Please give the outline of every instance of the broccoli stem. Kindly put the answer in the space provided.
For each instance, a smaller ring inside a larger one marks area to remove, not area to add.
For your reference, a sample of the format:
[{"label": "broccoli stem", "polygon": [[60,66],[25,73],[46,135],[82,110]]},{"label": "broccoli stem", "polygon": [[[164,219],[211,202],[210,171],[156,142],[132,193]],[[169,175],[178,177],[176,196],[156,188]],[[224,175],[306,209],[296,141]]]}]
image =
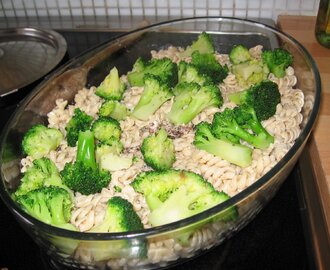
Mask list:
[{"label": "broccoli stem", "polygon": [[240,106],[235,108],[238,115],[243,114],[250,116],[246,120],[245,119],[246,123],[242,122],[243,126],[251,130],[254,134],[252,136],[249,132],[245,132],[250,136],[251,135],[251,141],[245,140],[248,142],[258,148],[263,149],[268,148],[270,144],[274,142],[274,137],[268,133],[268,131],[263,127],[261,123],[258,119],[255,110],[251,107],[243,105]]},{"label": "broccoli stem", "polygon": [[249,124],[249,126],[253,132],[257,134],[258,136],[266,138],[272,142],[274,141],[273,135],[272,137],[268,132],[261,124],[257,119],[253,119],[248,122]]},{"label": "broccoli stem", "polygon": [[66,163],[63,170],[61,171],[61,175],[64,183],[71,189],[76,192],[79,192],[84,195],[87,195],[100,192],[103,188],[107,186],[111,180],[111,174],[108,172],[99,168],[98,164],[96,162],[94,150],[95,149],[94,140],[94,135],[93,131],[88,130],[80,133],[78,137],[77,151],[77,155],[75,163]]},{"label": "broccoli stem", "polygon": [[135,106],[133,113],[131,114],[138,119],[143,120],[147,120],[148,118],[149,117],[154,114],[157,109],[166,101],[166,99],[159,95],[154,95],[156,96],[152,97],[148,103],[142,104],[142,102],[137,104],[136,108]]},{"label": "broccoli stem", "polygon": [[95,158],[95,149],[94,138],[94,134],[92,131],[88,130],[87,131],[79,132],[77,149],[77,153],[76,160],[81,162],[86,166],[96,170],[97,166]]},{"label": "broccoli stem", "polygon": [[[236,121],[232,119],[230,127],[229,125],[226,127],[221,127],[221,134],[224,133],[234,134],[236,136],[247,142],[252,145],[259,148],[259,144],[260,144],[256,136],[251,134],[247,131],[238,125]],[[213,129],[216,130],[216,127]]]},{"label": "broccoli stem", "polygon": [[67,220],[65,216],[64,202],[64,198],[62,196],[59,196],[52,198],[52,203],[53,207],[50,210],[50,214],[51,212],[53,222],[55,225],[59,225],[67,223]]},{"label": "broccoli stem", "polygon": [[218,138],[214,136],[211,130],[211,125],[205,122],[201,122],[196,126],[196,130],[194,144],[196,147],[200,149],[210,153],[238,166],[245,167],[251,165],[252,159],[252,149],[244,145],[234,143],[224,140]]},{"label": "broccoli stem", "polygon": [[214,139],[207,143],[206,142],[204,146],[196,146],[199,148],[210,153],[238,166],[242,167],[246,167],[250,165],[251,165],[251,160],[252,150],[248,147],[243,145],[237,144],[235,144],[221,140],[217,139]]}]

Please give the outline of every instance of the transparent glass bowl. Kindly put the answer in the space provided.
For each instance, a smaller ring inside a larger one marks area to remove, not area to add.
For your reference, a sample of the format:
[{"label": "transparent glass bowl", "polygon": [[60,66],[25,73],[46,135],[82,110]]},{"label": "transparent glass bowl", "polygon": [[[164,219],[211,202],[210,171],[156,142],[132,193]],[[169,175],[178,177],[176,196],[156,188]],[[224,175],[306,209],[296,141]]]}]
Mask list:
[{"label": "transparent glass bowl", "polygon": [[[319,109],[321,88],[319,73],[313,59],[303,46],[291,37],[275,29],[260,23],[241,19],[218,17],[201,17],[176,20],[157,24],[130,32],[90,50],[54,72],[35,89],[20,105],[5,128],[1,140],[1,171],[0,196],[22,226],[49,256],[54,266],[64,266],[74,269],[152,269],[171,266],[195,256],[208,249],[221,243],[230,237],[251,221],[275,194],[294,166],[310,134]],[[10,195],[18,185],[20,177],[20,168],[19,161],[23,156],[20,147],[21,137],[28,128],[37,123],[46,123],[48,112],[52,110],[57,98],[72,100],[76,92],[86,86],[98,85],[109,71],[109,66],[116,66],[121,74],[128,72],[138,56],[149,57],[150,51],[165,48],[169,45],[186,47],[204,30],[213,35],[217,52],[227,53],[234,44],[244,44],[249,47],[261,44],[266,48],[284,47],[294,55],[294,67],[299,87],[305,94],[305,104],[302,111],[304,117],[301,133],[292,147],[282,159],[265,175],[243,191],[225,202],[195,216],[166,225],[134,232],[124,233],[86,233],[69,231],[44,224],[28,215],[12,200]],[[239,213],[238,219],[230,222],[222,222],[218,214],[230,206],[236,206]],[[183,245],[174,244],[177,239],[187,242]],[[186,235],[195,230],[194,237],[187,239]],[[14,151],[14,156],[7,156],[8,150]]]}]

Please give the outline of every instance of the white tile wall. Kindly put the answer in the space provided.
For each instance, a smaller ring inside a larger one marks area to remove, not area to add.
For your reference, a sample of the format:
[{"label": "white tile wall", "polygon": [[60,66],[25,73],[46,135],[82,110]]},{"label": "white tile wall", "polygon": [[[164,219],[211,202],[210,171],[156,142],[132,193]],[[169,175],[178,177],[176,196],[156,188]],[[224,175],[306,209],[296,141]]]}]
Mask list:
[{"label": "white tile wall", "polygon": [[163,18],[201,16],[231,16],[243,18],[271,18],[276,21],[278,14],[307,15],[316,15],[318,7],[319,0],[0,0],[0,21],[9,20],[16,18],[31,20],[58,17],[94,17],[133,16]]}]

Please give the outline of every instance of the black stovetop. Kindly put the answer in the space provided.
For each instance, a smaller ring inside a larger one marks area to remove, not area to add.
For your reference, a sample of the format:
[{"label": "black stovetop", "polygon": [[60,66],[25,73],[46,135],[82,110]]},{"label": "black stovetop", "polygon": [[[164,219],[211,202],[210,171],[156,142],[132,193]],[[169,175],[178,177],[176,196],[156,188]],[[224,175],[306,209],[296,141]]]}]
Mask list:
[{"label": "black stovetop", "polygon": [[[181,265],[176,266],[172,269],[181,270],[208,269],[236,270],[247,269],[297,269],[301,270],[314,268],[314,263],[310,250],[309,240],[304,232],[304,221],[301,217],[302,207],[299,202],[297,186],[301,180],[295,167],[277,194],[252,222],[223,244],[196,258]],[[0,206],[0,269],[7,267],[10,270],[33,269],[51,269],[38,247],[14,219],[10,212],[1,201]],[[74,57],[89,48],[109,39],[119,33],[103,32],[68,32],[61,32],[68,44],[68,50],[65,61]],[[15,108],[18,100],[11,105],[0,107],[0,130]]]}]

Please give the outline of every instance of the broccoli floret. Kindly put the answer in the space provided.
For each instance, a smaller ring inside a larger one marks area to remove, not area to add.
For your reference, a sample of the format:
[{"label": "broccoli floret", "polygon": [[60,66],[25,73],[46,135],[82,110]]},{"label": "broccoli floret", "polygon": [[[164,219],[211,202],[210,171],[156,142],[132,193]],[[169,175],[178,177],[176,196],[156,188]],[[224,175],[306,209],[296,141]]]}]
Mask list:
[{"label": "broccoli floret", "polygon": [[221,136],[221,138],[216,138],[212,132],[212,128],[210,123],[205,122],[200,122],[196,127],[195,136],[193,144],[198,148],[221,158],[229,162],[242,167],[246,167],[251,165],[252,159],[252,149],[244,145],[242,145],[238,142],[235,143]]},{"label": "broccoli floret", "polygon": [[178,76],[178,69],[176,63],[172,62],[169,58],[156,59],[154,58],[144,63],[142,59],[138,58],[137,62],[134,65],[132,71],[128,72],[127,77],[128,81],[131,86],[144,86],[145,82],[144,78],[146,74],[158,75],[163,84],[164,83],[172,87],[177,84]]},{"label": "broccoli floret", "polygon": [[45,223],[58,227],[64,228],[70,230],[77,230],[73,225],[69,223],[71,215],[71,210],[73,206],[73,203],[71,195],[68,191],[60,187],[52,186],[48,187],[43,187],[29,191],[23,195],[17,197],[17,201],[20,206],[29,214],[35,218]]},{"label": "broccoli floret", "polygon": [[[28,168],[21,180],[20,184],[14,194],[15,196],[19,196],[24,194],[34,189],[36,189],[42,187],[44,183],[45,179],[48,175],[48,173],[43,172],[39,167],[33,164],[30,168]],[[36,161],[38,160],[34,160],[34,162]]]},{"label": "broccoli floret", "polygon": [[208,33],[204,32],[202,32],[195,41],[193,41],[191,45],[187,46],[183,52],[181,53],[180,54],[181,57],[187,57],[191,56],[193,52],[198,51],[201,53],[214,53],[215,49],[214,48],[213,41],[211,37]]},{"label": "broccoli floret", "polygon": [[132,166],[133,162],[133,158],[130,156],[114,154],[115,153],[108,153],[101,156],[100,159],[99,165],[100,169],[111,171],[116,171],[130,168]]},{"label": "broccoli floret", "polygon": [[183,62],[185,61],[180,61],[178,67],[178,84],[185,82],[190,83],[192,82],[201,85],[205,85],[212,84],[212,80],[210,77],[203,73],[201,73],[197,67],[191,63]]},{"label": "broccoli floret", "polygon": [[[255,113],[254,109],[250,106],[244,104],[240,106],[233,109],[226,108],[223,112],[218,112],[214,114],[212,125],[212,133],[217,137],[223,138],[223,134],[227,133],[238,137],[242,140],[257,148],[263,149],[268,148],[271,143],[273,143],[274,139],[262,126]],[[253,130],[253,133],[249,132]]]},{"label": "broccoli floret", "polygon": [[198,51],[192,52],[192,58],[190,63],[185,62],[180,60],[178,67],[178,79],[179,83],[186,82],[190,83],[191,82],[197,83],[201,85],[216,84],[216,85],[223,81],[223,80],[228,74],[228,70],[227,66],[223,67],[221,65],[215,58],[214,54],[210,53],[201,53]]},{"label": "broccoli floret", "polygon": [[276,113],[276,106],[280,103],[281,99],[281,95],[278,88],[277,84],[273,82],[268,80],[263,81],[254,85],[247,89],[239,92],[229,94],[229,100],[233,102],[238,105],[243,104],[247,104],[253,107],[259,120],[262,121],[268,119]]},{"label": "broccoli floret", "polygon": [[[167,200],[174,191],[178,189],[179,186],[185,184],[189,180],[189,185],[193,185],[196,181],[198,183],[194,189],[206,191],[211,191],[212,187],[210,183],[201,181],[201,176],[191,172],[171,169],[164,171],[152,171],[142,172],[138,174],[131,184],[135,191],[141,193],[145,196],[147,204],[151,211],[155,210]],[[203,183],[203,185],[199,184]]]},{"label": "broccoli floret", "polygon": [[94,133],[95,138],[99,141],[105,143],[111,144],[114,140],[120,140],[121,132],[121,130],[120,123],[116,120],[112,118],[108,117],[101,117],[94,121],[94,122],[91,129]]},{"label": "broccoli floret", "polygon": [[143,229],[143,225],[139,217],[136,213],[131,203],[125,199],[118,197],[113,197],[108,200],[107,204],[106,213],[104,219],[102,223],[91,229],[90,232],[121,232],[134,231]]},{"label": "broccoli floret", "polygon": [[232,65],[231,70],[234,75],[235,75],[239,85],[243,87],[249,86],[257,83],[262,81],[263,80],[267,79],[269,72],[269,70],[266,64],[264,64],[262,60],[253,59],[242,63]]},{"label": "broccoli floret", "polygon": [[229,58],[231,63],[236,64],[238,64],[251,60],[251,56],[249,51],[248,48],[243,45],[239,44],[240,45],[235,45],[231,50],[229,54]]},{"label": "broccoli floret", "polygon": [[21,180],[20,184],[18,188],[15,192],[15,196],[20,196],[34,189],[40,188],[44,186],[57,186],[61,187],[70,191],[62,182],[59,171],[53,161],[48,158],[44,157],[39,159],[34,160],[32,166],[28,168]]},{"label": "broccoli floret", "polygon": [[221,107],[223,103],[223,98],[220,91],[218,87],[214,85],[207,85],[201,86],[196,83],[184,83],[184,85],[180,84],[176,85],[177,90],[173,90],[178,94],[174,98],[174,100],[170,111],[167,115],[168,119],[175,125],[182,124],[186,124],[192,120],[201,112],[205,109],[209,107]]},{"label": "broccoli floret", "polygon": [[118,69],[115,67],[113,67],[105,78],[97,88],[95,94],[105,99],[110,100],[121,100],[124,92],[126,90],[126,86],[124,82],[120,80]]},{"label": "broccoli floret", "polygon": [[[223,194],[225,193],[216,191],[213,186],[199,175],[192,172],[181,170],[175,170],[171,169],[166,171],[154,171],[142,172],[135,178],[131,184],[135,191],[143,194],[151,211],[149,218],[150,223],[154,226],[157,226],[177,221],[194,215],[210,208],[224,201],[230,197]],[[227,212],[226,217],[222,217],[226,220],[235,219],[237,214],[235,208],[231,208],[231,210],[226,209]]]},{"label": "broccoli floret", "polygon": [[115,171],[128,168],[132,165],[133,161],[133,157],[126,156],[121,154],[124,148],[122,142],[116,139],[107,142],[107,144],[103,143],[99,143],[96,145],[96,149],[95,154],[96,161],[99,165],[100,169],[102,169],[110,171]]},{"label": "broccoli floret", "polygon": [[165,102],[171,98],[173,94],[170,88],[167,83],[165,83],[161,80],[159,76],[156,76],[151,74],[147,74],[144,78],[144,83],[145,83],[143,92],[137,104],[134,108],[132,115],[136,118],[142,120],[147,120],[150,116],[154,114],[157,109]]},{"label": "broccoli floret", "polygon": [[144,61],[140,56],[133,65],[132,72],[139,72],[143,71],[144,67],[145,69],[145,63]]},{"label": "broccoli floret", "polygon": [[33,158],[37,159],[47,155],[51,151],[56,149],[59,145],[63,139],[63,134],[57,129],[53,128],[49,128],[41,124],[38,124],[31,127],[24,135],[22,142],[22,148],[24,153]]},{"label": "broccoli floret", "polygon": [[124,148],[124,147],[121,141],[114,139],[110,141],[107,142],[109,143],[99,143],[96,145],[95,154],[96,162],[100,164],[100,160],[103,155],[111,153],[112,154],[116,155],[120,155],[122,152]]},{"label": "broccoli floret", "polygon": [[293,56],[286,50],[281,48],[277,48],[272,51],[270,50],[264,50],[262,53],[262,58],[263,60],[267,65],[271,73],[273,73],[276,77],[281,78],[285,76],[285,72],[286,68],[290,66],[293,62]]},{"label": "broccoli floret", "polygon": [[129,112],[126,106],[118,101],[114,100],[108,100],[104,102],[103,103],[100,108],[98,113],[100,117],[110,117],[119,121],[125,119],[129,114]]},{"label": "broccoli floret", "polygon": [[255,141],[255,147],[262,148],[260,149],[266,148],[272,143],[274,142],[274,137],[268,133],[268,132],[262,125],[260,121],[257,117],[255,110],[250,106],[246,104],[243,104],[239,106],[234,108],[235,119],[239,125],[244,127],[244,128],[249,130],[252,131],[257,138],[257,144]]},{"label": "broccoli floret", "polygon": [[88,130],[89,131],[80,132],[78,137],[77,152],[76,161],[73,163],[66,163],[65,167],[60,173],[62,177],[63,183],[73,190],[85,195],[93,194],[99,192],[108,185],[111,179],[111,175],[109,172],[99,169],[95,159],[95,154],[94,135],[92,131]]},{"label": "broccoli floret", "polygon": [[[178,84],[185,81],[192,82],[192,80],[188,81],[184,76],[185,76],[185,74],[187,67],[188,63],[184,61],[180,61],[178,64]],[[197,74],[198,74],[198,72],[196,68],[194,68],[194,73]]]},{"label": "broccoli floret", "polygon": [[74,114],[67,124],[65,128],[66,132],[66,137],[68,145],[72,147],[76,146],[77,141],[78,139],[78,135],[80,131],[84,131],[90,129],[91,124],[93,120],[93,117],[89,115],[77,107],[74,111]]},{"label": "broccoli floret", "polygon": [[169,138],[167,132],[162,128],[155,134],[150,135],[143,140],[141,147],[141,151],[143,155],[145,163],[151,167],[156,170],[163,170],[171,168],[176,159],[175,154],[174,144],[171,138]]},{"label": "broccoli floret", "polygon": [[[104,219],[101,223],[87,232],[96,233],[111,233],[135,231],[143,229],[143,225],[139,217],[134,210],[133,205],[127,200],[117,196],[115,196],[108,200]],[[80,245],[80,248],[85,248],[90,251],[94,261],[102,261],[114,258],[138,258],[145,257],[147,253],[147,243],[145,239],[136,239],[121,240],[115,241],[110,245],[106,242],[101,241],[85,243],[88,246]]]},{"label": "broccoli floret", "polygon": [[204,74],[210,78],[212,82],[212,83],[217,84],[216,85],[220,83],[226,78],[228,74],[228,70],[227,66],[224,67],[218,62],[213,53],[201,53],[198,51],[196,51],[192,53],[192,55],[191,64],[197,67],[199,74]]}]

